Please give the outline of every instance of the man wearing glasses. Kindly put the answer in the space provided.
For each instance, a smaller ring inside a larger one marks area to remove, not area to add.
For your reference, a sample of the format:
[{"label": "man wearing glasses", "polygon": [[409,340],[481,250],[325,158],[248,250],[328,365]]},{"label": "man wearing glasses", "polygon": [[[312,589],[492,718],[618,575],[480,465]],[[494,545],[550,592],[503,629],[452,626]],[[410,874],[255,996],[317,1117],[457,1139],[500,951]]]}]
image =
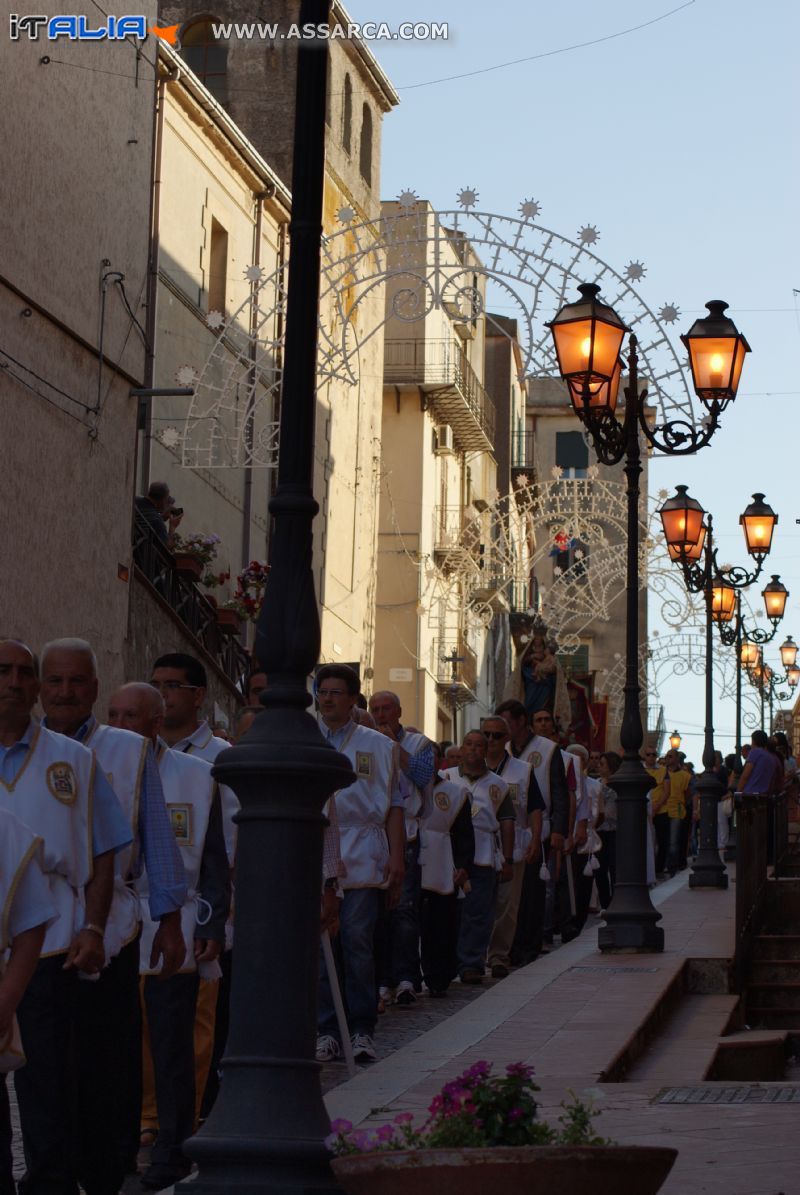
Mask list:
[{"label": "man wearing glasses", "polygon": [[[329,664],[320,668],[315,681],[322,733],[330,745],[348,758],[356,777],[355,783],[334,794],[343,869],[339,943],[343,960],[344,982],[354,1057],[361,1061],[375,1061],[376,1054],[373,1038],[377,1018],[374,937],[384,890],[390,908],[398,902],[404,880],[404,803],[398,781],[399,747],[392,739],[353,720],[352,712],[360,689],[357,673],[346,665]],[[316,1060],[326,1062],[337,1060],[341,1053],[338,1025],[328,976],[323,966],[320,982]]]}]

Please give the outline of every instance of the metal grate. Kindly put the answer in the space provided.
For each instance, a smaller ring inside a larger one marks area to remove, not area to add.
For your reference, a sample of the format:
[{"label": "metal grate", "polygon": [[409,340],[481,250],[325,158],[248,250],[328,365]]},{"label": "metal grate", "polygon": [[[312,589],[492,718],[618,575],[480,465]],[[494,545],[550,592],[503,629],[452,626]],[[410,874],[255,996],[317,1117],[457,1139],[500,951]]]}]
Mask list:
[{"label": "metal grate", "polygon": [[800,1085],[794,1086],[767,1087],[748,1085],[742,1086],[714,1087],[705,1086],[697,1087],[673,1087],[664,1089],[650,1102],[658,1104],[759,1104],[800,1104]]},{"label": "metal grate", "polygon": [[654,973],[658,971],[659,967],[619,966],[587,965],[575,965],[567,969],[571,971],[614,973]]}]

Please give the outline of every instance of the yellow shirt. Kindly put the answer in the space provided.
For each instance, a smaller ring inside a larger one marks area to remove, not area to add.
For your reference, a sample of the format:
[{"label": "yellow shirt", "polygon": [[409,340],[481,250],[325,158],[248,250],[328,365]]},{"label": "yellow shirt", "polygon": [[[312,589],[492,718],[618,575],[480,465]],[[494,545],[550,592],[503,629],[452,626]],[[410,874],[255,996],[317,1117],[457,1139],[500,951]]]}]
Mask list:
[{"label": "yellow shirt", "polygon": [[691,779],[691,773],[682,769],[677,771],[668,773],[668,793],[665,810],[671,818],[681,819],[685,816],[686,808],[685,795]]},{"label": "yellow shirt", "polygon": [[654,814],[664,813],[666,811],[664,806],[657,808],[663,794],[663,781],[666,774],[666,769],[664,765],[652,768],[646,768],[647,773],[656,781],[656,785],[650,790],[649,794],[653,807]]}]

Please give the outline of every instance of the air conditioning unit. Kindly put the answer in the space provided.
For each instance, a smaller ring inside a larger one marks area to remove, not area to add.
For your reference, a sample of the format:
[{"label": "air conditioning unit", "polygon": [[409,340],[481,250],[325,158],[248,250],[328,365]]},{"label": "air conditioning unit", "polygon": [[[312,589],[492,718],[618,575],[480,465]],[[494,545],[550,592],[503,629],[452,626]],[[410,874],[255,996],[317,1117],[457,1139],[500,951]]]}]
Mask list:
[{"label": "air conditioning unit", "polygon": [[453,430],[451,426],[445,424],[435,426],[435,450],[437,453],[454,452],[454,441]]}]

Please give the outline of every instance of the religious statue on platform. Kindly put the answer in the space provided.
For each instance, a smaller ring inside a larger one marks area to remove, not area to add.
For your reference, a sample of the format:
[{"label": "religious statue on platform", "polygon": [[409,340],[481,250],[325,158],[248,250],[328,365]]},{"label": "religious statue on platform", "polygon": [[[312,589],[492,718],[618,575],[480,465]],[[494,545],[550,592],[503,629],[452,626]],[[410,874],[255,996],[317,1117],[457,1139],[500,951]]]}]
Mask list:
[{"label": "religious statue on platform", "polygon": [[504,700],[512,698],[522,701],[530,717],[542,708],[551,713],[564,731],[570,723],[570,704],[563,670],[555,655],[555,643],[548,638],[547,631],[543,625],[535,623],[529,642],[520,645],[518,660],[506,686]]}]

